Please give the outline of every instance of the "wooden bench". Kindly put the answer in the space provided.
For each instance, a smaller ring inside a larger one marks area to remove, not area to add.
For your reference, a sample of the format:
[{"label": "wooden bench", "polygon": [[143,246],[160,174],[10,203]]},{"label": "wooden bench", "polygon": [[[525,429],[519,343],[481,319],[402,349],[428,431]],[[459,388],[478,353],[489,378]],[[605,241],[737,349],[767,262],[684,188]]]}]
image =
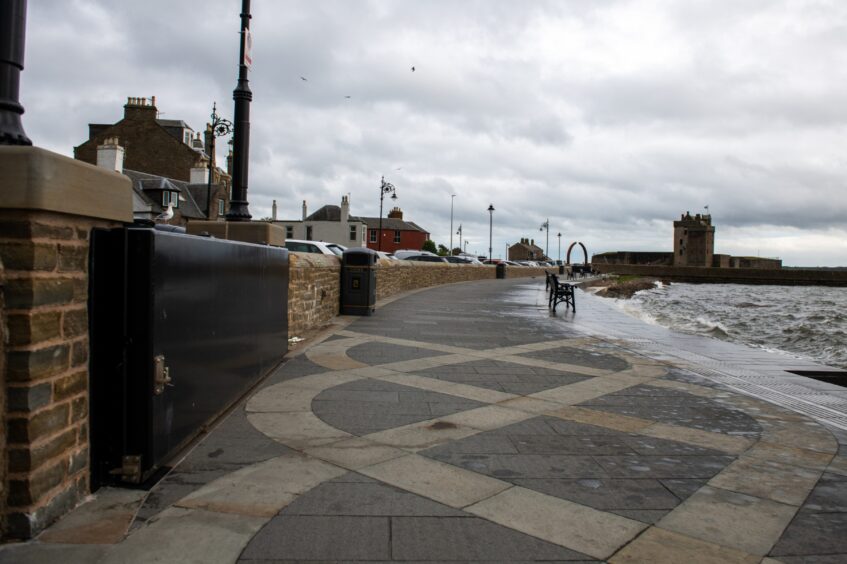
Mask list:
[{"label": "wooden bench", "polygon": [[548,272],[547,279],[547,287],[549,291],[548,307],[552,307],[554,314],[558,304],[565,303],[566,307],[570,307],[575,313],[574,285],[564,282],[560,282],[557,275]]}]

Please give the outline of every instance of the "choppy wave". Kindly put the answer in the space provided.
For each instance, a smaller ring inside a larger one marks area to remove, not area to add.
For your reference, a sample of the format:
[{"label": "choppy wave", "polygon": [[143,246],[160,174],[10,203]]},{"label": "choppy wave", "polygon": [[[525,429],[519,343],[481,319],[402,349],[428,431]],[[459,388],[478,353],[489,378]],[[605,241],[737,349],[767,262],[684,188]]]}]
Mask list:
[{"label": "choppy wave", "polygon": [[847,288],[835,288],[804,286],[770,286],[669,284],[638,292],[630,300],[619,300],[618,304],[624,311],[649,323],[661,325],[672,329],[711,337],[804,357],[823,364],[847,368]]}]

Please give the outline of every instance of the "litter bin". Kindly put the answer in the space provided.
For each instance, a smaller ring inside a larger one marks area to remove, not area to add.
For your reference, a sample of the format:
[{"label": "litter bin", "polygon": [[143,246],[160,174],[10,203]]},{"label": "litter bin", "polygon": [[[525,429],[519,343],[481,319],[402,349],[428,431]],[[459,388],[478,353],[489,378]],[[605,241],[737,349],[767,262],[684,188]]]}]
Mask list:
[{"label": "litter bin", "polygon": [[558,266],[558,271],[559,275],[564,275],[565,273],[565,268],[564,264],[562,264]]},{"label": "litter bin", "polygon": [[372,314],[375,309],[376,295],[376,278],[375,267],[379,256],[375,251],[365,248],[351,248],[343,251],[341,271],[340,313],[346,315],[361,315],[368,316]]},{"label": "litter bin", "polygon": [[496,266],[496,278],[499,279],[505,279],[506,275],[506,265],[503,263],[498,263]]}]

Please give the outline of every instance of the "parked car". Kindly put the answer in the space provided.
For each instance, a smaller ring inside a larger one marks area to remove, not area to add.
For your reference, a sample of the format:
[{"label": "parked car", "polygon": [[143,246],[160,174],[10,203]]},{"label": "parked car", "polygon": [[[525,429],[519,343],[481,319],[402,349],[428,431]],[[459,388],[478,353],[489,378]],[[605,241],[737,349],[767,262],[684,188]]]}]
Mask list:
[{"label": "parked car", "polygon": [[400,260],[394,256],[388,253],[381,251],[376,251],[377,254],[380,259],[391,260]]},{"label": "parked car", "polygon": [[393,254],[396,258],[402,260],[409,256],[418,256],[422,255],[433,256],[439,256],[430,252],[421,250],[416,250],[404,249],[402,250],[396,250]]},{"label": "parked car", "polygon": [[448,262],[456,264],[481,264],[479,261],[472,257],[456,256],[447,256],[443,258],[445,258]]},{"label": "parked car", "polygon": [[420,262],[435,262],[446,263],[448,262],[445,257],[438,256],[430,253],[425,255],[421,254],[412,256],[408,256],[401,260],[417,261]]},{"label": "parked car", "polygon": [[487,259],[481,262],[484,264],[487,265],[496,265],[504,261],[501,260],[503,259]]},{"label": "parked car", "polygon": [[338,256],[341,257],[344,251],[348,249],[348,247],[339,244],[333,243],[325,243],[328,248],[332,251]]},{"label": "parked car", "polygon": [[317,241],[289,239],[285,241],[285,248],[290,251],[297,252],[314,253],[334,256],[338,256],[340,255],[330,249],[326,243]]}]

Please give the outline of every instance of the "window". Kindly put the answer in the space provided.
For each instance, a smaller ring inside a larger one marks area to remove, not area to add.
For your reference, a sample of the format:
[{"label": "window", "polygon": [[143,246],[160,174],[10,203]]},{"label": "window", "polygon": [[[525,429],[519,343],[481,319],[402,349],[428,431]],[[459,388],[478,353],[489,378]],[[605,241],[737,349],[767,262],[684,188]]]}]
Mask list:
[{"label": "window", "polygon": [[223,199],[218,199],[218,216],[221,216],[225,215],[225,200]]},{"label": "window", "polygon": [[170,204],[174,209],[179,207],[179,192],[163,191],[162,196],[162,206],[166,207]]},{"label": "window", "polygon": [[370,237],[369,241],[372,243],[376,243],[377,241],[377,230],[371,228],[370,233]]},{"label": "window", "polygon": [[289,225],[285,227],[286,231],[286,239],[290,239],[294,237],[293,230],[293,226]]},{"label": "window", "polygon": [[349,237],[350,241],[356,241],[357,235],[357,231],[358,231],[355,225],[350,225],[349,228]]},{"label": "window", "polygon": [[401,231],[399,230],[395,230],[394,235],[394,243],[400,243],[401,237]]},{"label": "window", "polygon": [[312,240],[313,238],[313,230],[312,226],[306,226],[306,240]]},{"label": "window", "polygon": [[162,205],[163,207],[167,207],[169,205],[170,201],[170,193],[166,191],[162,191]]},{"label": "window", "polygon": [[192,139],[191,132],[187,131],[184,131],[184,143],[190,145],[191,145]]}]

